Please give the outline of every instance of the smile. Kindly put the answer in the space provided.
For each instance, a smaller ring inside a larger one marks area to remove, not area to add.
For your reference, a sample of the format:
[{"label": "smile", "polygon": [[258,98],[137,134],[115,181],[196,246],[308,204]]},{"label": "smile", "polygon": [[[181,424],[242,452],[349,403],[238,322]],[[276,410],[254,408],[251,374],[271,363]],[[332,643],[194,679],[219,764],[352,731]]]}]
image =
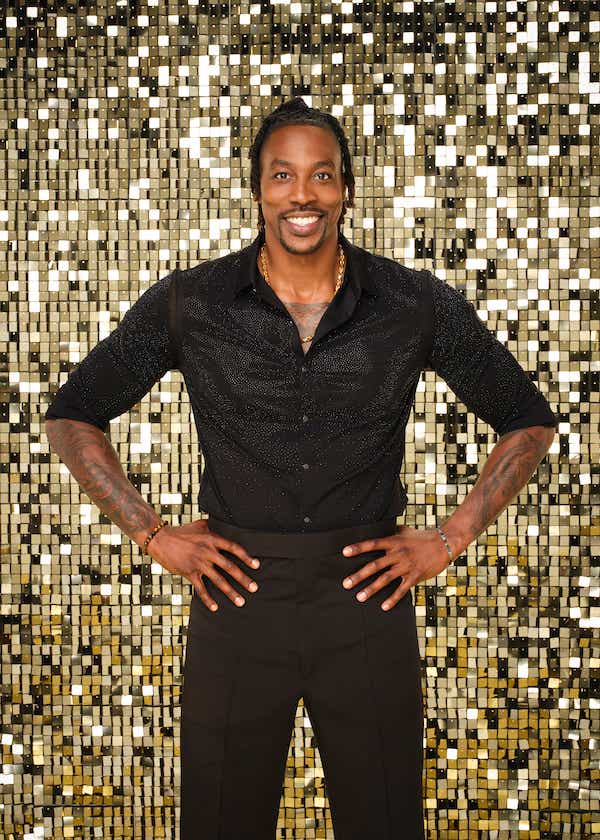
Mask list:
[{"label": "smile", "polygon": [[294,217],[284,218],[284,220],[289,227],[294,233],[301,234],[309,234],[315,231],[318,227],[323,216],[314,217]]}]

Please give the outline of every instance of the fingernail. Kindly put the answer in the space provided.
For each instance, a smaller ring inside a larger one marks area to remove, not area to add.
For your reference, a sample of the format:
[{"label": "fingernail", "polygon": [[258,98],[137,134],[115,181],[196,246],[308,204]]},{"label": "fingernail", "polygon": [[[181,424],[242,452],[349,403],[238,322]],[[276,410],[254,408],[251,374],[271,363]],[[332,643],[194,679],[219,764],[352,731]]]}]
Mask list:
[{"label": "fingernail", "polygon": [[258,559],[254,558],[252,561],[252,563],[253,567],[258,568],[260,564]]},{"label": "fingernail", "polygon": [[382,605],[382,609],[386,610],[389,609],[390,604],[388,602],[384,602]]},{"label": "fingernail", "polygon": [[360,601],[364,601],[366,597],[366,593],[365,592],[361,592],[357,595],[357,599]]},{"label": "fingernail", "polygon": [[256,583],[254,582],[253,582],[249,584],[249,590],[253,592],[255,592],[256,591],[258,587]]},{"label": "fingernail", "polygon": [[343,582],[343,586],[347,588],[351,586],[352,585],[352,581],[351,578],[346,578]]},{"label": "fingernail", "polygon": [[352,553],[352,548],[350,547],[346,547],[343,549],[343,553],[346,555],[348,555]]},{"label": "fingernail", "polygon": [[235,598],[235,601],[236,605],[241,606],[245,603],[243,598],[240,596],[239,596]]},{"label": "fingernail", "polygon": [[218,609],[218,605],[216,604],[212,604],[210,607],[211,611],[216,611]]}]

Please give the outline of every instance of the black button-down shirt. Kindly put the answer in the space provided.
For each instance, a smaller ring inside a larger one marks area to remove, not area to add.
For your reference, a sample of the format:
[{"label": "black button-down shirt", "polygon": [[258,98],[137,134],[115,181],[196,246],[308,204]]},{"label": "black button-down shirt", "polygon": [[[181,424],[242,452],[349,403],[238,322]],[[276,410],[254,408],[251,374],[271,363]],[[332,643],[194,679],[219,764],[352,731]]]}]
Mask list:
[{"label": "black button-down shirt", "polygon": [[[404,454],[405,430],[422,370],[434,369],[468,408],[500,434],[533,425],[557,426],[557,419],[543,395],[507,348],[488,329],[463,294],[428,271],[418,271],[355,246],[339,234],[346,256],[346,273],[341,288],[326,309],[305,355],[293,317],[260,273],[256,260],[263,233],[244,249],[162,277],[143,293],[114,330],[77,365],[46,411],[46,418],[64,417],[89,422],[106,432],[110,421],[130,409],[172,368],[181,371],[188,392],[204,462],[198,501],[199,509],[246,528],[288,532],[325,530],[403,514],[408,498],[399,476]],[[169,329],[169,291],[177,288],[177,316]]]}]

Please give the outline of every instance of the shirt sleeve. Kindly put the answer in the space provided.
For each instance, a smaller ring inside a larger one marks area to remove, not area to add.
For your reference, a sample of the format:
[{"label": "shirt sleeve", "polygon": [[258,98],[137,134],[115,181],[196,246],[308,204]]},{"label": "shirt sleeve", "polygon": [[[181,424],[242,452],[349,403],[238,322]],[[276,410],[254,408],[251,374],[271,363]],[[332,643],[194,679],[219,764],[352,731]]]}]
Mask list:
[{"label": "shirt sleeve", "polygon": [[468,409],[491,426],[498,435],[535,425],[541,425],[558,428],[558,421],[546,399],[514,356],[487,327],[478,315],[474,305],[456,289],[430,272],[425,270],[425,283],[429,298],[430,344],[426,365],[439,374]]},{"label": "shirt sleeve", "polygon": [[66,382],[58,389],[45,414],[45,419],[69,418],[89,423],[106,432],[111,420],[127,411],[140,400],[167,371],[177,367],[176,348],[172,345],[168,324],[168,302],[170,285],[179,272],[175,271],[156,282],[144,292],[125,314],[116,328],[93,348],[89,353],[71,372]]}]

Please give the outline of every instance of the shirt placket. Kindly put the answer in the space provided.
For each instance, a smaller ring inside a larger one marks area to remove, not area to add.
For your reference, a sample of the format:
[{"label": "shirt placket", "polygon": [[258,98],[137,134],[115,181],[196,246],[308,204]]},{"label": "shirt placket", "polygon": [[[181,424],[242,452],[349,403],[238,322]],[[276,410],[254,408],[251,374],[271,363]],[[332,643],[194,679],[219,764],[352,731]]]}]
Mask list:
[{"label": "shirt placket", "polygon": [[319,341],[350,318],[355,310],[358,297],[354,286],[349,282],[350,278],[346,275],[343,285],[335,299],[331,301],[320,321],[309,349],[305,355],[296,324],[284,304],[261,276],[255,275],[262,304],[284,315],[290,322],[293,328],[293,340],[291,348],[295,359],[298,395],[299,451],[298,481],[303,508],[299,511],[300,529],[313,523],[314,512],[308,501],[314,494],[314,486],[311,493],[311,485],[317,480],[316,471],[318,461],[314,436],[310,435],[310,424],[312,412],[311,396],[314,389],[314,371],[311,363],[317,350],[316,346]]},{"label": "shirt placket", "polygon": [[[303,500],[307,500],[311,496],[307,484],[315,480],[314,471],[316,456],[313,437],[309,434],[311,409],[310,395],[311,391],[311,372],[310,365],[305,358],[298,367],[299,410],[300,416],[299,423],[301,427],[299,438],[302,442],[300,452],[301,465],[300,470],[301,495]],[[303,525],[312,524],[313,514],[307,503],[301,514]]]}]

